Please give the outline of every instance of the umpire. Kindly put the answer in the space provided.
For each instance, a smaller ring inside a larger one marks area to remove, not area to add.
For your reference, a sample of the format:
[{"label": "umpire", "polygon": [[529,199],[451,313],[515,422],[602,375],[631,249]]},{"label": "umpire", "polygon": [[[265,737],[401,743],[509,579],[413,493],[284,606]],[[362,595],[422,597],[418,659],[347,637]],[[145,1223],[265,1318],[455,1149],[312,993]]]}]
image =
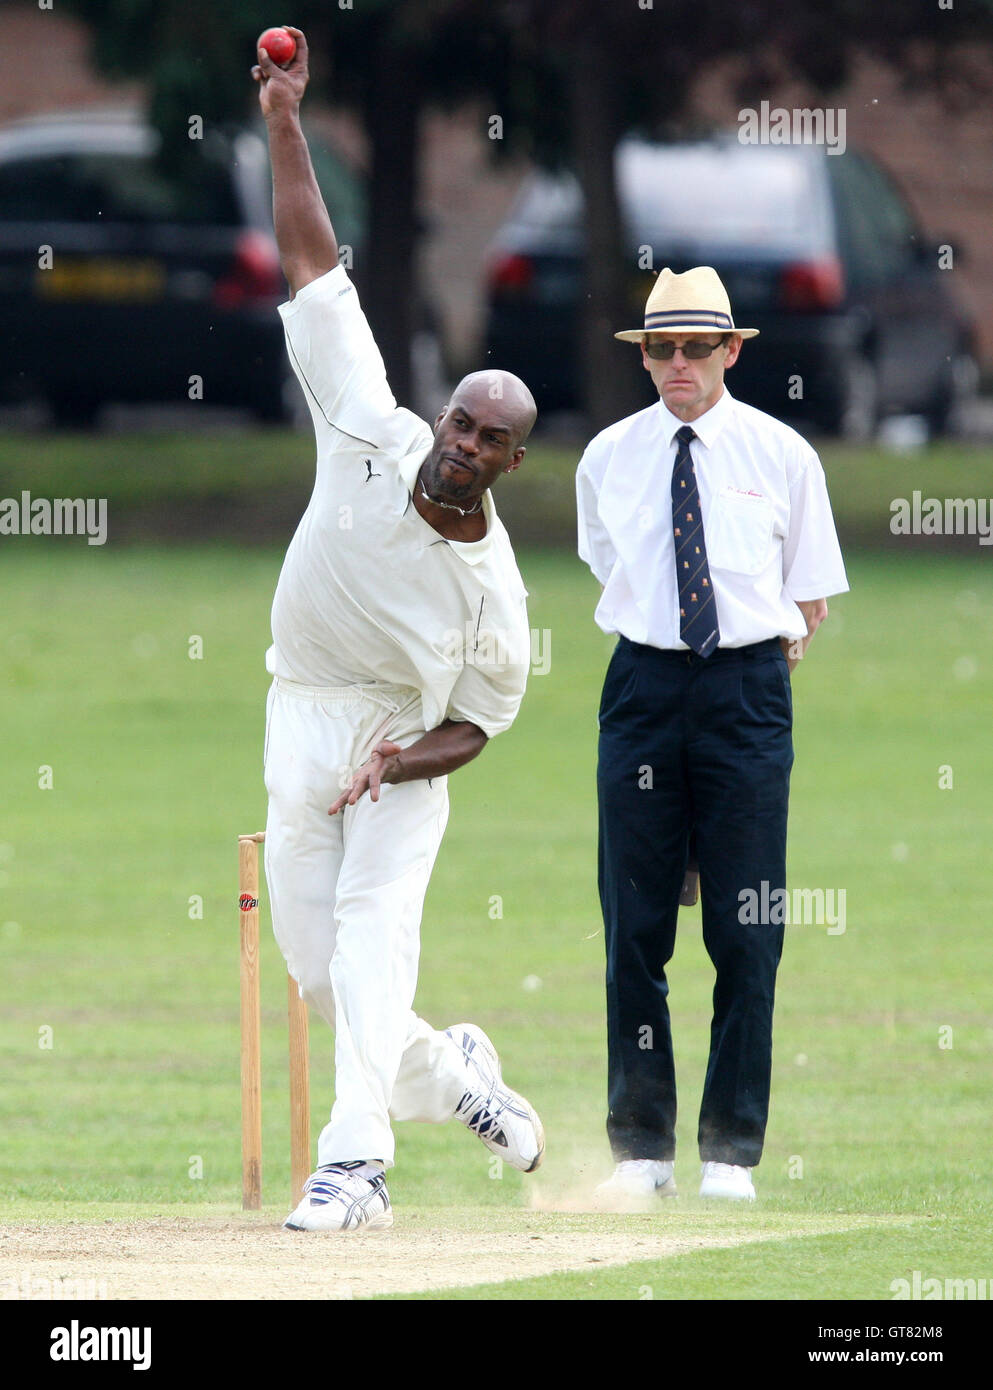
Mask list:
[{"label": "umpire", "polygon": [[700,266],[681,275],[663,269],[647,302],[643,327],[614,335],[640,345],[642,362],[658,390],[660,402],[600,432],[585,451],[577,473],[579,553],[604,588],[594,619],[605,632],[619,635],[601,696],[598,770],[600,895],[605,928],[608,1041],[608,1133],[616,1171],[597,1191],[600,1203],[616,1206],[674,1193],[676,1094],[665,968],[673,953],[681,887],[692,850],[699,864],[704,944],[716,970],[710,1050],[698,1127],[703,1197],[755,1199],[751,1171],[760,1161],[769,1105],[774,987],[783,941],[781,913],[756,923],[742,903],[783,901],[789,780],[793,760],[791,672],[827,611],[826,597],[848,589],[820,461],[795,430],[731,397],[723,378],[755,330],[735,327],[727,294],[714,269]]}]

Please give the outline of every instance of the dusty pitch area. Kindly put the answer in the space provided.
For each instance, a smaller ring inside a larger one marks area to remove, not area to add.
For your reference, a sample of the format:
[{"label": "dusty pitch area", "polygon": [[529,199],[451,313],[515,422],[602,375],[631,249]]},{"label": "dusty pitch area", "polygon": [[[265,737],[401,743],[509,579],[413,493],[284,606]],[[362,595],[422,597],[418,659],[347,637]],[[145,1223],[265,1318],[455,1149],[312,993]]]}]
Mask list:
[{"label": "dusty pitch area", "polygon": [[[317,1237],[284,1231],[267,1218],[198,1219],[160,1216],[138,1221],[111,1220],[60,1225],[24,1222],[0,1227],[0,1299],[22,1298],[189,1299],[346,1299],[496,1283],[506,1280],[670,1257],[694,1249],[728,1247],[756,1240],[782,1239],[784,1231],[664,1233],[661,1222],[632,1220],[630,1230],[616,1231],[581,1230],[582,1223],[565,1218],[564,1228],[473,1231],[452,1229],[426,1215],[398,1222],[391,1231]],[[838,1218],[804,1224],[803,1235],[839,1229]]]}]

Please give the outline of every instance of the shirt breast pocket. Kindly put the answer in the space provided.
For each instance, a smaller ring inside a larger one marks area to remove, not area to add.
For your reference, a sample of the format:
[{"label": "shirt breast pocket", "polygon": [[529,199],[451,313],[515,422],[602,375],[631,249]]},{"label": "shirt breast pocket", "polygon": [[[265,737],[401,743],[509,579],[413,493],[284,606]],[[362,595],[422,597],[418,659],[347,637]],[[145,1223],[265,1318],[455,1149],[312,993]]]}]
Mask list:
[{"label": "shirt breast pocket", "polygon": [[708,561],[711,567],[745,575],[759,574],[769,563],[773,531],[773,508],[768,498],[726,489],[717,494],[712,505],[705,532]]}]

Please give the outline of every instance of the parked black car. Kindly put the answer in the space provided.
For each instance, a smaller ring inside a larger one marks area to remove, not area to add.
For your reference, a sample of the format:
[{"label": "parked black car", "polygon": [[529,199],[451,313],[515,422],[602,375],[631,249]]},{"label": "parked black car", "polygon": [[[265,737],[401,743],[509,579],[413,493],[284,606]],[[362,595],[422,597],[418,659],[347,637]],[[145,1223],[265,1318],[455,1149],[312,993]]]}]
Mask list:
[{"label": "parked black car", "polygon": [[[187,401],[193,377],[202,379],[202,399],[212,405],[247,407],[261,420],[282,420],[287,412],[287,366],[281,322],[274,308],[287,295],[272,229],[270,168],[264,141],[253,131],[234,129],[191,142],[179,166],[160,161],[158,136],[138,113],[115,111],[32,118],[0,129],[0,400],[45,398],[61,423],[89,424],[104,403]],[[346,233],[357,215],[355,190],[343,166],[329,167],[330,155],[323,153],[323,179],[334,182],[339,224]]]},{"label": "parked black car", "polygon": [[[816,146],[746,146],[731,136],[665,146],[628,139],[618,149],[616,168],[628,244],[618,250],[632,270],[629,327],[638,327],[655,274],[666,265],[678,273],[699,264],[714,265],[728,289],[736,321],[762,331],[755,345],[748,344],[728,379],[735,396],[777,416],[851,438],[867,438],[884,416],[900,413],[925,415],[933,432],[945,431],[952,413],[974,391],[978,380],[972,324],[952,299],[937,243],[926,242],[903,197],[880,167],[859,152],[833,153]],[[573,176],[537,173],[529,179],[494,243],[489,280],[486,344],[490,361],[520,374],[532,386],[543,411],[581,408],[577,326],[583,286],[583,199]],[[645,404],[654,398],[645,375]]]}]

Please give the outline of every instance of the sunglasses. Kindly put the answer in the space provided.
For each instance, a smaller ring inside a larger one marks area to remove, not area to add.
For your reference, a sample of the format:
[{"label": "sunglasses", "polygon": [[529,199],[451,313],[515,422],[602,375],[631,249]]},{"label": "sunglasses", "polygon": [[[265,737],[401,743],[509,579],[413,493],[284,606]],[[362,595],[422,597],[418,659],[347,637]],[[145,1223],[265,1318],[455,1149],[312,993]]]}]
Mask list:
[{"label": "sunglasses", "polygon": [[718,348],[725,345],[727,338],[723,337],[718,343],[702,342],[696,339],[688,339],[682,344],[667,341],[644,344],[647,355],[653,360],[668,361],[672,359],[677,347],[681,347],[684,356],[691,360],[698,360],[707,358]]}]

